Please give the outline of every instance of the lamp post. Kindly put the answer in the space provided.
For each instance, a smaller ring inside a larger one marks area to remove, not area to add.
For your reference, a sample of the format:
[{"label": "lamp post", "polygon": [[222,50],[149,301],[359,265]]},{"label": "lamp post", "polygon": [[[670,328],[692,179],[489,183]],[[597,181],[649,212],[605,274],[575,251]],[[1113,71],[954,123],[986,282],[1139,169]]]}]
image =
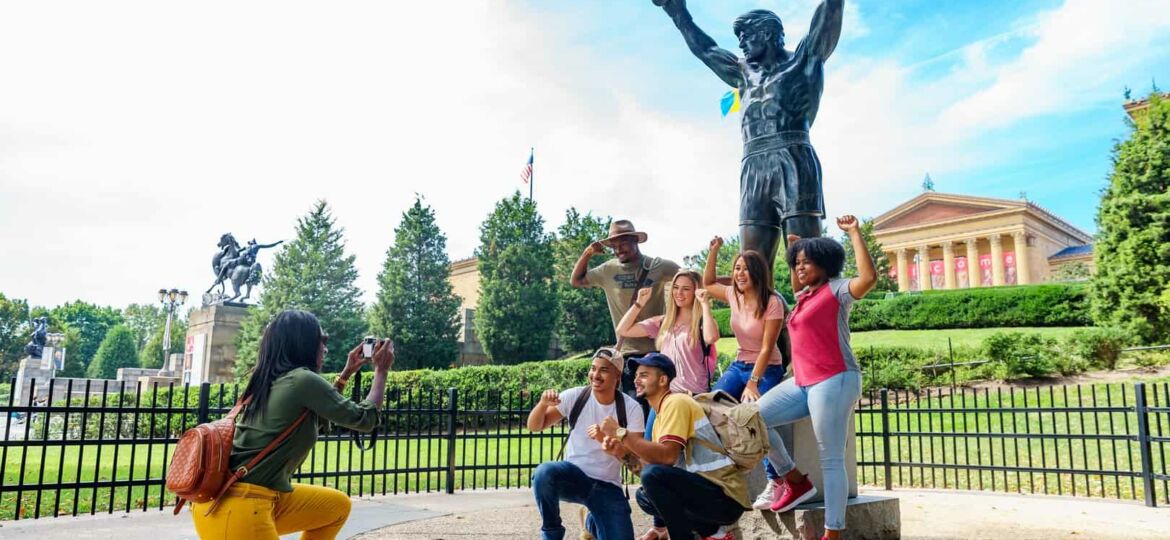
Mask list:
[{"label": "lamp post", "polygon": [[164,355],[162,368],[164,371],[168,369],[167,362],[169,359],[169,354],[171,342],[171,326],[175,310],[186,302],[188,295],[187,291],[181,291],[173,288],[168,291],[167,289],[159,289],[158,294],[159,300],[167,314],[163,339],[163,347]]}]

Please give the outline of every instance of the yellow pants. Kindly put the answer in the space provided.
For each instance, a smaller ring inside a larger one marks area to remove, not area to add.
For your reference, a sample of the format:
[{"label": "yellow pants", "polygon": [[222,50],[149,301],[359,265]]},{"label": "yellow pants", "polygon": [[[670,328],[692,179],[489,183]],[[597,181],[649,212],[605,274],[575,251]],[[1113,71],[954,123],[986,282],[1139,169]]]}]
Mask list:
[{"label": "yellow pants", "polygon": [[293,492],[283,493],[253,484],[237,483],[230,488],[214,512],[208,516],[204,515],[212,503],[193,503],[191,510],[196,531],[201,540],[277,540],[280,535],[304,530],[301,540],[333,540],[347,520],[351,507],[350,499],[340,491],[322,486],[293,484]]}]

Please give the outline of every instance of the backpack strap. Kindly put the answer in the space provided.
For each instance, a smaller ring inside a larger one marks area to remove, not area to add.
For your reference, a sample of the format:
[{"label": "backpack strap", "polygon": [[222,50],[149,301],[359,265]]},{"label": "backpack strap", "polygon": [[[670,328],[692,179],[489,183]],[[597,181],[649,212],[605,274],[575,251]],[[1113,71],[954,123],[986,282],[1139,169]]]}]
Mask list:
[{"label": "backpack strap", "polygon": [[[205,516],[210,515],[218,506],[223,496],[233,484],[247,475],[261,460],[267,456],[289,437],[293,432],[305,419],[310,412],[306,408],[297,419],[291,424],[276,438],[267,445],[254,457],[245,464],[239,467],[227,479],[205,514]],[[234,422],[234,416],[245,402],[239,402],[233,409],[231,418]],[[246,401],[251,401],[249,396]]]},{"label": "backpack strap", "polygon": [[[630,300],[627,310],[637,302],[637,291],[642,288],[643,283],[647,276],[649,269],[646,264],[644,255],[642,255],[639,261],[639,270],[636,276],[635,287]],[[614,348],[620,352],[621,348],[624,343],[625,338],[617,334],[617,336]],[[651,266],[657,265],[658,257],[651,262]],[[617,333],[615,327],[615,335]]]},{"label": "backpack strap", "polygon": [[570,436],[583,410],[587,403],[591,393],[588,387],[581,387],[581,391],[570,410],[568,418],[569,428],[566,432],[565,438],[556,460],[560,461],[563,457]]}]

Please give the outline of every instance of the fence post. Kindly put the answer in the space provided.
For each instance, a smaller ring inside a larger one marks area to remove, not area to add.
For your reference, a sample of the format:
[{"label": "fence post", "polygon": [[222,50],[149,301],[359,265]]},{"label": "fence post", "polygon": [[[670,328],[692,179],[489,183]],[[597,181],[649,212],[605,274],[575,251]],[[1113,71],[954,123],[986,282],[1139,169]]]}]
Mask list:
[{"label": "fence post", "polygon": [[890,445],[890,435],[888,409],[888,389],[883,388],[880,392],[880,397],[882,424],[883,456],[883,465],[885,481],[885,490],[892,490],[892,473]]},{"label": "fence post", "polygon": [[1140,454],[1141,474],[1145,497],[1145,505],[1149,507],[1156,507],[1156,498],[1151,450],[1151,444],[1149,432],[1149,414],[1147,409],[1145,387],[1144,383],[1138,381],[1134,386],[1135,398],[1135,410],[1137,417],[1138,441]]},{"label": "fence post", "polygon": [[197,409],[197,424],[201,424],[209,422],[209,412],[210,392],[211,386],[210,382],[204,382],[200,385]]},{"label": "fence post", "polygon": [[456,432],[458,405],[458,390],[453,387],[448,389],[447,432],[447,456],[446,479],[446,490],[447,494],[454,494],[456,470]]}]

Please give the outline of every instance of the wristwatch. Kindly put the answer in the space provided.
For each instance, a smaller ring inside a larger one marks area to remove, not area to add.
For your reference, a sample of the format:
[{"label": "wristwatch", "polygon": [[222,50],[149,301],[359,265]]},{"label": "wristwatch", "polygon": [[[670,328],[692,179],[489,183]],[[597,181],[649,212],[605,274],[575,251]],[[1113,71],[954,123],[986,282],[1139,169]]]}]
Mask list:
[{"label": "wristwatch", "polygon": [[617,440],[622,441],[626,437],[628,433],[627,429],[623,427],[619,427],[616,431],[615,436]]},{"label": "wristwatch", "polygon": [[749,378],[749,381],[758,383],[761,379],[761,377],[757,375],[752,374]]}]

